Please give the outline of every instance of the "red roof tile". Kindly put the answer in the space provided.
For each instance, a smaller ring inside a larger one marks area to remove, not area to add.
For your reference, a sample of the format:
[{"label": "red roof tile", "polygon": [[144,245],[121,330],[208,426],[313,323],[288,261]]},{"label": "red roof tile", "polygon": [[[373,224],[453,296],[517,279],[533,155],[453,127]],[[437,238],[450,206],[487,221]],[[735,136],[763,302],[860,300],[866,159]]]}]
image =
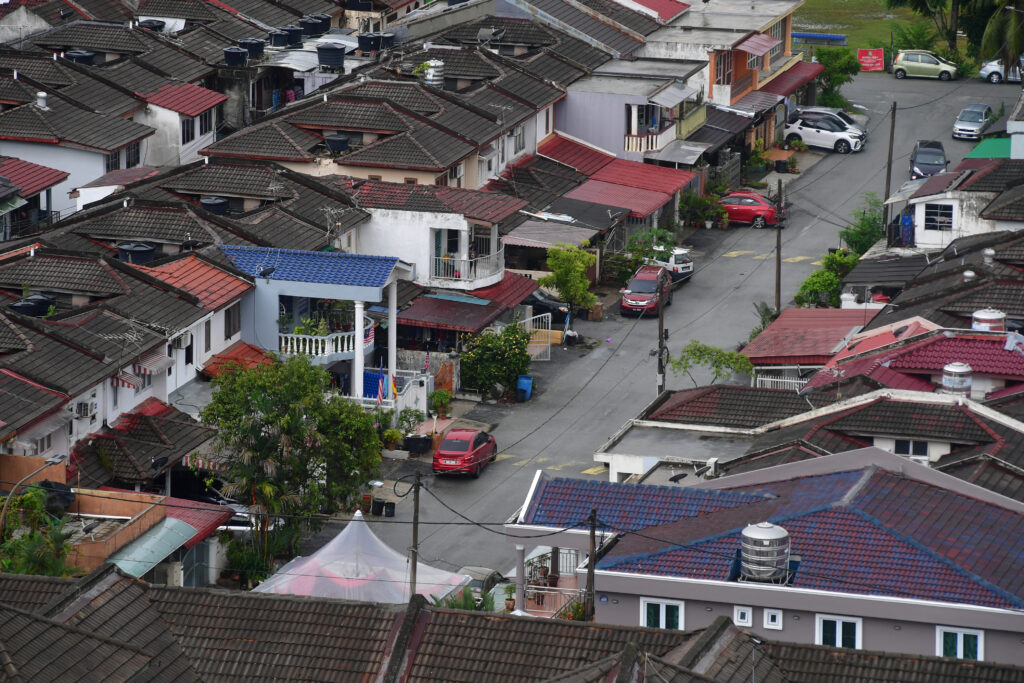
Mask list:
[{"label": "red roof tile", "polygon": [[695,180],[696,176],[693,172],[620,159],[616,159],[591,175],[591,180],[612,183],[639,189],[665,193],[670,195],[682,189]]},{"label": "red roof tile", "polygon": [[65,180],[70,174],[68,172],[48,167],[13,157],[0,157],[0,176],[7,178],[19,189],[19,196],[25,198],[30,197]]},{"label": "red roof tile", "polygon": [[514,307],[520,303],[530,294],[539,288],[537,283],[531,279],[516,273],[506,272],[502,280],[492,285],[467,292],[473,296],[494,302],[506,308]]},{"label": "red roof tile", "polygon": [[825,364],[832,358],[841,342],[853,331],[869,322],[878,311],[847,309],[815,309],[791,308],[783,311],[780,316],[743,349],[743,353],[755,364],[777,364],[784,363]]},{"label": "red roof tile", "polygon": [[630,216],[638,218],[645,218],[673,200],[670,194],[593,180],[589,180],[563,196],[575,199],[624,208],[630,211]]},{"label": "red roof tile", "polygon": [[799,88],[817,77],[824,69],[823,64],[800,61],[784,72],[776,76],[766,84],[759,87],[759,91],[785,96],[791,95]]},{"label": "red roof tile", "polygon": [[603,167],[615,160],[614,155],[609,154],[584,143],[555,134],[541,145],[537,151],[538,155],[544,156],[569,166],[584,174],[589,175],[595,173]]},{"label": "red roof tile", "polygon": [[169,84],[165,85],[155,92],[145,95],[146,100],[150,104],[172,110],[186,116],[195,116],[227,100],[229,96],[192,84],[184,83],[182,84]]},{"label": "red roof tile", "polygon": [[1024,381],[1024,354],[1014,350],[1004,350],[1005,338],[979,337],[966,334],[953,337],[936,337],[919,346],[908,349],[889,362],[889,367],[894,369],[915,370],[925,370],[939,373],[946,364],[959,361],[970,365],[974,373],[993,376],[1010,377]]},{"label": "red roof tile", "polygon": [[273,360],[265,350],[238,340],[224,351],[211,357],[201,371],[204,376],[212,378],[217,376],[225,371],[228,365],[233,364],[245,369],[249,369],[258,365],[272,364]]},{"label": "red roof tile", "polygon": [[184,522],[196,530],[196,534],[183,545],[189,549],[207,537],[233,516],[234,510],[225,506],[166,496],[162,502],[166,507],[166,516]]},{"label": "red roof tile", "polygon": [[689,9],[690,5],[676,0],[633,0],[638,4],[654,12],[660,21],[664,23],[673,19]]},{"label": "red roof tile", "polygon": [[743,51],[756,56],[764,56],[773,48],[781,43],[780,39],[775,38],[768,34],[754,33],[735,46],[734,49]]},{"label": "red roof tile", "polygon": [[238,298],[246,292],[254,288],[252,284],[211,264],[200,259],[193,254],[183,258],[154,267],[142,266],[134,266],[140,270],[172,286],[196,296],[200,301],[203,307],[209,310],[216,310]]}]

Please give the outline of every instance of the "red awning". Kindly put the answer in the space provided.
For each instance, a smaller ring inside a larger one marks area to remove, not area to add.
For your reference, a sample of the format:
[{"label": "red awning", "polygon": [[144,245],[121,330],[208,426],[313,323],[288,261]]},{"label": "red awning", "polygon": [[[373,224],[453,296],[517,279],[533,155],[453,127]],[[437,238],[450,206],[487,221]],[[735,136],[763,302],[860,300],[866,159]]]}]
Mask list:
[{"label": "red awning", "polygon": [[111,386],[115,387],[119,386],[125,388],[132,388],[136,389],[141,388],[143,382],[141,378],[125,370],[122,370],[118,372],[117,376],[111,378]]},{"label": "red awning", "polygon": [[759,91],[785,96],[792,95],[795,91],[815,78],[823,71],[824,67],[821,63],[799,62],[784,72],[776,76],[769,82],[760,86]]},{"label": "red awning", "polygon": [[492,302],[483,305],[448,299],[444,299],[426,296],[421,296],[413,301],[412,305],[398,314],[397,320],[400,325],[474,333],[478,332],[499,317],[508,307]]},{"label": "red awning", "polygon": [[665,205],[671,202],[672,196],[666,193],[647,190],[593,180],[589,180],[563,196],[571,199],[575,199],[619,207],[629,210],[631,216],[639,218],[647,217]]},{"label": "red awning", "polygon": [[688,171],[621,159],[616,159],[600,169],[591,176],[592,180],[668,194],[673,194],[689,185],[696,177],[695,173]]},{"label": "red awning", "polygon": [[467,294],[496,303],[506,308],[510,308],[520,303],[530,294],[539,287],[534,280],[518,274],[506,271],[502,280],[493,285],[468,291]]},{"label": "red awning", "polygon": [[781,44],[781,41],[767,34],[755,33],[738,44],[734,49],[746,52],[749,54],[761,57],[765,55],[773,48]]}]

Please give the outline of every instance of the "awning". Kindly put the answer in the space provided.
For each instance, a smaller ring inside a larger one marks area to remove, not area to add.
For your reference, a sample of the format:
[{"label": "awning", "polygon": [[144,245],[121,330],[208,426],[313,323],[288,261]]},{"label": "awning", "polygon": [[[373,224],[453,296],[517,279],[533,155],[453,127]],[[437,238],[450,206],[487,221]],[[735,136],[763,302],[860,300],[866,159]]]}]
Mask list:
[{"label": "awning", "polygon": [[688,165],[692,165],[698,161],[701,155],[713,147],[712,143],[677,139],[670,142],[658,151],[645,153],[645,158],[671,162]]},{"label": "awning", "polygon": [[769,81],[759,86],[760,91],[788,97],[801,87],[813,80],[824,70],[824,66],[819,63],[806,62],[800,61],[785,71],[777,75]]},{"label": "awning", "polygon": [[772,109],[784,99],[781,95],[758,90],[748,93],[730,107],[741,112],[746,112],[755,115]]},{"label": "awning", "polygon": [[461,301],[421,296],[415,300],[410,307],[398,314],[398,323],[402,325],[474,333],[478,332],[500,316],[508,308],[493,302],[489,302],[483,306]]},{"label": "awning", "polygon": [[599,232],[593,229],[544,221],[527,221],[522,224],[503,237],[503,244],[550,249],[555,243],[566,243],[578,246],[585,240],[590,240]]},{"label": "awning", "polygon": [[141,355],[134,366],[136,374],[148,374],[150,375],[164,371],[173,365],[173,358],[168,357],[161,349],[155,349]]},{"label": "awning", "polygon": [[976,158],[989,159],[1002,158],[1006,159],[1011,158],[1011,138],[988,138],[984,139],[970,152],[964,158]]},{"label": "awning", "polygon": [[221,353],[211,357],[201,371],[204,376],[211,378],[223,373],[231,364],[235,365],[242,369],[249,369],[258,365],[272,364],[273,360],[264,349],[239,341],[231,345]]},{"label": "awning", "polygon": [[142,387],[143,382],[141,378],[134,374],[125,370],[120,370],[116,376],[111,378],[111,386],[115,387],[119,386],[123,388],[132,388],[137,389]]},{"label": "awning", "polygon": [[651,215],[672,201],[672,195],[661,192],[653,191],[593,180],[588,180],[565,195],[567,197],[587,201],[592,201],[629,210],[632,217],[643,218]]},{"label": "awning", "polygon": [[885,200],[884,204],[891,204],[908,201],[921,187],[929,178],[921,178],[907,181],[895,192],[887,199]]},{"label": "awning", "polygon": [[133,577],[141,577],[179,548],[185,545],[197,534],[196,529],[182,520],[165,517],[134,541],[126,545],[109,557],[109,561]]},{"label": "awning", "polygon": [[18,196],[14,196],[0,203],[0,215],[5,214],[26,204],[27,204],[27,201]]},{"label": "awning", "polygon": [[697,89],[682,83],[674,82],[661,90],[654,95],[648,98],[651,103],[667,108],[672,108],[691,97],[697,93]]},{"label": "awning", "polygon": [[756,56],[764,56],[773,48],[781,44],[782,41],[766,34],[756,33],[747,38],[734,47],[735,50],[740,50]]}]

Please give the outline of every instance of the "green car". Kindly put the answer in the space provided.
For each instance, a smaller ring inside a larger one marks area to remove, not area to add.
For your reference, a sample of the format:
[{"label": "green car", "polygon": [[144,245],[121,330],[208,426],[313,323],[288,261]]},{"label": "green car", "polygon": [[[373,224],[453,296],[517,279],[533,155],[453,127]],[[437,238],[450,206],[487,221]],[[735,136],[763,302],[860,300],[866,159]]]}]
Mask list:
[{"label": "green car", "polygon": [[935,78],[942,80],[949,80],[958,76],[958,69],[956,65],[927,50],[903,50],[898,52],[892,66],[893,72],[897,79],[902,79],[908,76],[918,77]]}]

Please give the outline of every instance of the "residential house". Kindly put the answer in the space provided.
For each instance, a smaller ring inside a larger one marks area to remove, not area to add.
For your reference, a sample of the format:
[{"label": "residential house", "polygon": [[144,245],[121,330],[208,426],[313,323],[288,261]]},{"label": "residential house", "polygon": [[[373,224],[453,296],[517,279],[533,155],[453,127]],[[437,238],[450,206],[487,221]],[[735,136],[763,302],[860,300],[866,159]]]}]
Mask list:
[{"label": "residential house", "polygon": [[[544,534],[546,543],[565,548],[586,549],[589,539],[587,519],[595,511],[599,546],[594,558],[596,619],[604,622],[672,629],[703,628],[722,615],[761,639],[778,635],[789,642],[985,661],[1020,662],[1022,596],[1017,572],[1024,522],[1024,506],[1019,502],[876,449],[864,450],[725,477],[693,487],[632,485],[549,477],[539,470],[522,505],[504,527],[518,545]],[[575,572],[580,580],[587,566],[582,562]],[[780,549],[770,560],[767,548]]]},{"label": "residential house", "polygon": [[19,0],[14,2],[7,3],[0,8],[0,42],[7,43],[21,40],[29,35],[66,22],[85,19],[113,22],[123,22],[130,18],[130,10],[126,4],[116,0]]},{"label": "residential house", "polygon": [[159,170],[155,168],[142,166],[129,169],[120,169],[106,174],[74,190],[72,194],[76,200],[76,210],[81,211],[86,205],[98,202],[112,194],[123,191],[127,186],[157,174]]},{"label": "residential house", "polygon": [[0,177],[7,180],[6,188],[7,192],[0,207],[2,215],[2,230],[0,230],[0,241],[6,241],[12,238],[37,231],[43,226],[53,221],[59,215],[52,212],[53,201],[52,188],[70,176],[69,172],[44,166],[13,157],[0,157]]}]

